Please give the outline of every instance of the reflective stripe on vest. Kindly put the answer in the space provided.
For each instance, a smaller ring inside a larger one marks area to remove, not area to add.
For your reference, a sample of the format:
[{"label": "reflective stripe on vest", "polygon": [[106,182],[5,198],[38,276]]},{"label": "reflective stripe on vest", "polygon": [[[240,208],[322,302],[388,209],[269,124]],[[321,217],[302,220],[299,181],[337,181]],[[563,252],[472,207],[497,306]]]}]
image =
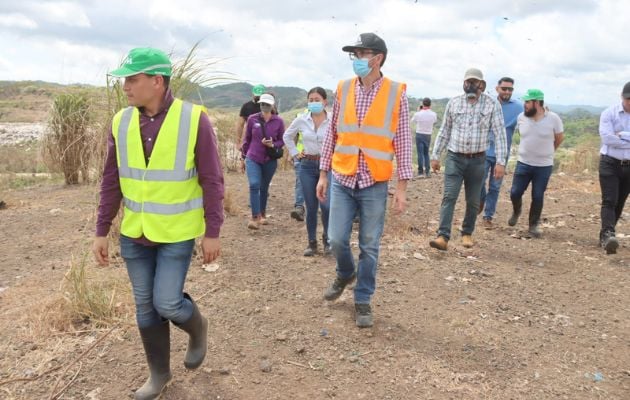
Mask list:
[{"label": "reflective stripe on vest", "polygon": [[333,170],[344,175],[353,175],[357,172],[360,152],[362,152],[371,175],[377,181],[385,181],[391,178],[393,167],[394,151],[393,142],[398,126],[400,99],[406,85],[383,78],[383,82],[359,126],[356,110],[355,94],[357,78],[339,82],[337,93],[337,100],[340,105],[340,111],[337,123],[337,141],[333,155],[332,166]]},{"label": "reflective stripe on vest", "polygon": [[123,112],[118,131],[120,160],[119,173],[120,177],[150,181],[185,181],[197,176],[197,168],[185,169],[186,160],[192,111],[193,103],[183,102],[182,107],[182,112],[180,117],[179,132],[184,134],[179,134],[176,151],[175,166],[174,170],[149,170],[129,167],[127,143],[127,136],[129,127],[134,111],[134,107],[127,107]]},{"label": "reflective stripe on vest", "polygon": [[205,230],[203,203],[203,193],[198,181],[195,163],[195,148],[202,107],[175,98],[169,109],[157,135],[149,162],[145,161],[140,129],[140,115],[137,108],[129,107],[121,111],[114,117],[112,128],[116,145],[120,184],[123,197],[124,213],[120,231],[126,236],[134,238],[144,236],[152,241],[160,243],[172,243],[192,239],[201,235]]}]

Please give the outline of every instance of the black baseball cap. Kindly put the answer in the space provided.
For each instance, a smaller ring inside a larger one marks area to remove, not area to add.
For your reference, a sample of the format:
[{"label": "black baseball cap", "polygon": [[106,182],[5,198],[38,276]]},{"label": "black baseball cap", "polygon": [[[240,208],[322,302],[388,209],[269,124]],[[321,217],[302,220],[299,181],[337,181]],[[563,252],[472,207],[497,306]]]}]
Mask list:
[{"label": "black baseball cap", "polygon": [[387,48],[384,40],[377,35],[373,33],[361,33],[354,44],[345,46],[342,49],[342,51],[352,53],[359,49],[364,49],[373,50],[380,53],[387,54]]},{"label": "black baseball cap", "polygon": [[626,99],[630,99],[630,82],[628,82],[624,85],[622,93],[622,97]]}]

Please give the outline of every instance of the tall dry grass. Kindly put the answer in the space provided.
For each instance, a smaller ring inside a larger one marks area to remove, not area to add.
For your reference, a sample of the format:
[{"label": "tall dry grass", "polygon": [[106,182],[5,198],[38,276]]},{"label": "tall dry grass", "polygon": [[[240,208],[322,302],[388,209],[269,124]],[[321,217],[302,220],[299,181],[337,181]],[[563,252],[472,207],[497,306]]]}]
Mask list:
[{"label": "tall dry grass", "polygon": [[600,140],[599,136],[592,136],[584,139],[574,147],[565,151],[557,157],[558,163],[557,170],[568,173],[592,173],[597,172],[599,168],[600,148]]},{"label": "tall dry grass", "polygon": [[42,140],[41,146],[43,160],[51,171],[63,173],[66,184],[78,184],[80,179],[88,182],[88,168],[92,152],[88,146],[91,127],[90,102],[86,96],[81,94],[62,94],[55,97],[50,114],[47,131]]},{"label": "tall dry grass", "polygon": [[132,301],[128,282],[115,274],[109,274],[106,268],[95,269],[90,267],[91,263],[91,252],[84,250],[78,258],[73,256],[69,269],[64,276],[61,290],[65,304],[66,318],[72,321],[90,322],[99,327],[106,327],[116,323],[129,321],[133,311]]}]

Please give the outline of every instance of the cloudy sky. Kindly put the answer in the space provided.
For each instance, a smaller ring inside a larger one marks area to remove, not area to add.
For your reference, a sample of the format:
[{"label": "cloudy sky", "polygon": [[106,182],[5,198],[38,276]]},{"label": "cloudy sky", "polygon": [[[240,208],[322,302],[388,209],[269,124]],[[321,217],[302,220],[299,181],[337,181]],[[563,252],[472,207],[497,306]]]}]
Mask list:
[{"label": "cloudy sky", "polygon": [[0,80],[41,80],[63,83],[104,84],[106,72],[116,67],[130,48],[148,46],[161,48],[181,59],[197,41],[202,40],[198,56],[220,58],[219,69],[233,73],[236,79],[256,83],[309,88],[318,85],[334,89],[338,80],[352,76],[352,64],[340,47],[353,43],[361,32],[375,31],[386,41],[389,52],[383,71],[388,77],[408,83],[408,94],[418,97],[450,97],[460,92],[464,71],[471,66],[482,68],[491,91],[501,76],[512,76],[516,81],[517,95],[532,87],[543,89],[549,103],[608,105],[618,100],[623,84],[630,80],[630,41],[626,40],[630,2],[626,0],[487,0],[483,1],[427,0],[277,0],[256,1],[236,0],[144,0],[73,1],[37,0],[6,1],[0,4]]}]

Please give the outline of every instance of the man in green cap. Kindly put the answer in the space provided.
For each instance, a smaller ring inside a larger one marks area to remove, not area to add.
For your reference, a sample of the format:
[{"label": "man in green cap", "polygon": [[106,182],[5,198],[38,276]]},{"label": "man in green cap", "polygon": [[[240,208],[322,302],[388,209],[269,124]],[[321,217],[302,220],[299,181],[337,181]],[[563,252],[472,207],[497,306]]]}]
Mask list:
[{"label": "man in green cap", "polygon": [[236,143],[235,141],[236,146],[239,151],[242,143],[244,132],[245,123],[250,115],[260,112],[260,104],[258,103],[260,96],[266,92],[265,86],[261,84],[258,84],[252,87],[252,99],[242,105],[239,113],[239,117],[236,126]]},{"label": "man in green cap", "polygon": [[513,207],[513,213],[508,222],[509,226],[515,226],[522,211],[522,197],[531,181],[532,187],[532,199],[529,214],[529,235],[538,239],[542,234],[539,225],[543,206],[544,194],[552,172],[554,155],[555,151],[563,140],[563,123],[557,114],[548,110],[544,105],[544,93],[538,89],[529,89],[522,98],[524,105],[524,111],[517,118],[517,130],[520,134],[520,142],[518,150],[518,159],[514,174],[510,195]]},{"label": "man in green cap", "polygon": [[108,266],[109,258],[107,234],[122,202],[124,211],[120,229],[120,253],[125,262],[132,286],[136,308],[136,317],[150,372],[149,380],[133,394],[136,400],[157,399],[172,377],[170,366],[170,322],[187,333],[189,340],[184,362],[186,368],[195,369],[201,365],[206,355],[208,322],[190,296],[183,289],[196,238],[203,235],[201,246],[204,264],[212,261],[220,255],[219,231],[223,220],[223,178],[216,140],[209,118],[200,106],[174,98],[168,86],[172,70],[170,58],[160,50],[149,48],[137,48],[130,51],[120,68],[110,72],[111,76],[124,78],[123,89],[130,105],[114,116],[108,141],[108,151],[102,180],[93,252],[99,264]]}]

